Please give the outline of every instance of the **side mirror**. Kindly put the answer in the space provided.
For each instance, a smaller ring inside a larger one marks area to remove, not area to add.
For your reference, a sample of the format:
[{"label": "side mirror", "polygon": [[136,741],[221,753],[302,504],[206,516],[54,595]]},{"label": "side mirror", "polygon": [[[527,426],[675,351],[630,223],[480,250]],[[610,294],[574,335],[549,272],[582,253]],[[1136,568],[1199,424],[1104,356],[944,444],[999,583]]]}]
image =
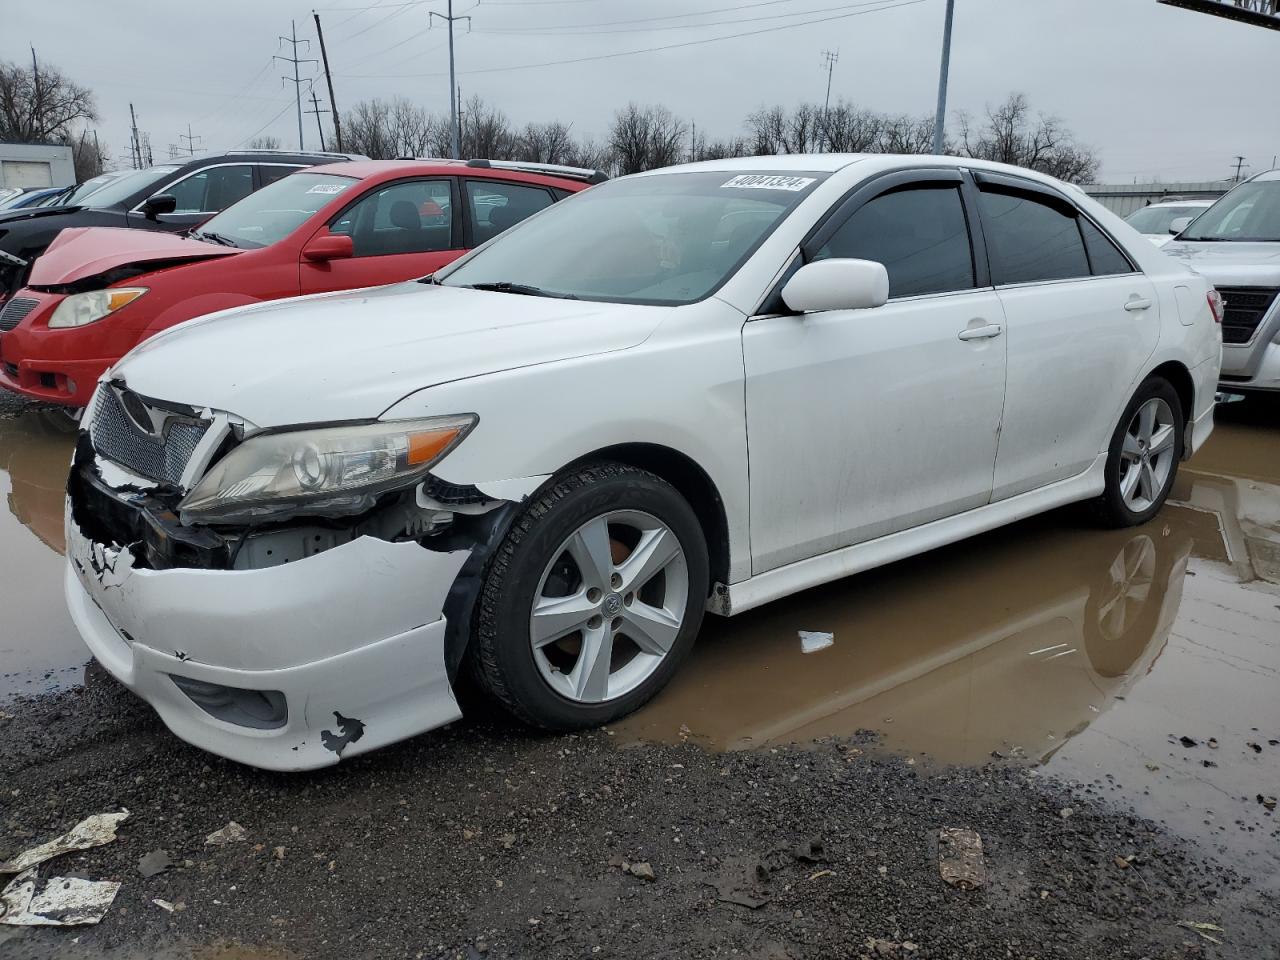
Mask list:
[{"label": "side mirror", "polygon": [[158,215],[173,213],[177,207],[177,198],[170,194],[155,194],[143,202],[142,210],[146,219],[155,220]]},{"label": "side mirror", "polygon": [[345,235],[325,234],[314,238],[303,248],[302,255],[304,259],[314,262],[327,262],[332,260],[352,258],[354,254],[354,247],[352,237]]},{"label": "side mirror", "polygon": [[1174,218],[1170,223],[1168,231],[1171,235],[1177,235],[1184,231],[1190,224],[1194,218],[1187,216]]},{"label": "side mirror", "polygon": [[889,291],[889,278],[885,265],[873,261],[857,259],[828,259],[805,264],[789,279],[782,291],[782,299],[790,309],[800,312],[878,308],[887,302]]}]

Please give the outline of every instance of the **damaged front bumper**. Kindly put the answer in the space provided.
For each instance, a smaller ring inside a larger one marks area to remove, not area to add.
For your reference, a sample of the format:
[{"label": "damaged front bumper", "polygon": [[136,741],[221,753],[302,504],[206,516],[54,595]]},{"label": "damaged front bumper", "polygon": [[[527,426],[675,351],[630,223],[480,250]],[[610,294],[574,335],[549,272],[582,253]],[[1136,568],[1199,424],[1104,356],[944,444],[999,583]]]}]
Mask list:
[{"label": "damaged front bumper", "polygon": [[[174,540],[175,531],[191,531],[155,508],[144,491],[108,488],[83,461],[73,473],[66,518],[67,565],[64,588],[71,616],[94,657],[121,682],[151,704],[174,734],[203,749],[257,767],[280,770],[314,769],[446,724],[461,715],[449,680],[458,660],[445,611],[452,598],[465,597],[475,552],[453,537],[428,548],[416,540],[392,541],[364,534],[291,562],[251,569],[219,569],[205,561],[218,552],[215,544]],[[97,519],[103,510],[135,511],[140,537],[106,541]],[[94,513],[85,512],[86,484],[94,480]],[[101,498],[111,495],[114,509]]]}]

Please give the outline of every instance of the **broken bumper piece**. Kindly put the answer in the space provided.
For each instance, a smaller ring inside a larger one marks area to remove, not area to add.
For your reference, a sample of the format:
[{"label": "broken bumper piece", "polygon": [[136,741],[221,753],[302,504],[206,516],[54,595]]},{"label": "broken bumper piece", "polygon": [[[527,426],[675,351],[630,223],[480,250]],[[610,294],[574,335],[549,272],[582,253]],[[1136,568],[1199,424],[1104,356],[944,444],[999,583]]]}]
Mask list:
[{"label": "broken bumper piece", "polygon": [[129,548],[113,548],[88,538],[68,513],[65,591],[72,618],[95,658],[123,684],[150,703],[173,733],[195,746],[255,767],[286,771],[317,768],[440,726],[461,716],[446,672],[444,601],[469,551],[437,552],[413,542],[391,542],[367,536],[288,564],[252,570],[150,569],[136,564]]}]

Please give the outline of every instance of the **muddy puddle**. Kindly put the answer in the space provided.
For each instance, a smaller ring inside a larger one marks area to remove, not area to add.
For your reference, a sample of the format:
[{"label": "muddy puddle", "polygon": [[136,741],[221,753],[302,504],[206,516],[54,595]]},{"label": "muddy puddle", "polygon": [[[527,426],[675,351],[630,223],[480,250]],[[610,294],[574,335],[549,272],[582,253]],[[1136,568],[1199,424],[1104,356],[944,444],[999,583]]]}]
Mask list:
[{"label": "muddy puddle", "polygon": [[[621,742],[688,739],[716,750],[750,749],[872,730],[883,747],[922,762],[977,764],[996,758],[1025,762],[1119,798],[1253,873],[1280,883],[1280,823],[1261,801],[1280,793],[1280,406],[1249,403],[1224,406],[1214,439],[1182,470],[1170,504],[1150,524],[1123,532],[1093,529],[1076,511],[1059,511],[930,554],[813,590],[729,620],[710,618],[688,663],[655,702],[613,728]],[[830,632],[835,643],[818,653],[802,654],[799,631]]]},{"label": "muddy puddle", "polygon": [[56,415],[29,412],[12,419],[0,419],[0,589],[0,702],[17,694],[35,694],[80,683],[88,654],[68,616],[62,594],[63,491],[74,438],[67,420]]}]

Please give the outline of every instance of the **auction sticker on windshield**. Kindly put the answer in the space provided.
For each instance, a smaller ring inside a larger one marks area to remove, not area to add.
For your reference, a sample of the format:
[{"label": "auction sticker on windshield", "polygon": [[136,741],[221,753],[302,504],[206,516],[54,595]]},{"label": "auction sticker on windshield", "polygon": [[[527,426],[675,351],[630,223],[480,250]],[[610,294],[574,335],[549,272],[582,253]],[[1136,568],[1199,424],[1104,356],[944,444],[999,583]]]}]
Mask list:
[{"label": "auction sticker on windshield", "polygon": [[723,188],[768,189],[774,190],[801,191],[815,182],[815,178],[769,175],[738,175],[720,186]]},{"label": "auction sticker on windshield", "polygon": [[349,184],[337,183],[324,183],[322,184],[317,184],[308,189],[307,193],[312,194],[337,194],[346,189]]}]

